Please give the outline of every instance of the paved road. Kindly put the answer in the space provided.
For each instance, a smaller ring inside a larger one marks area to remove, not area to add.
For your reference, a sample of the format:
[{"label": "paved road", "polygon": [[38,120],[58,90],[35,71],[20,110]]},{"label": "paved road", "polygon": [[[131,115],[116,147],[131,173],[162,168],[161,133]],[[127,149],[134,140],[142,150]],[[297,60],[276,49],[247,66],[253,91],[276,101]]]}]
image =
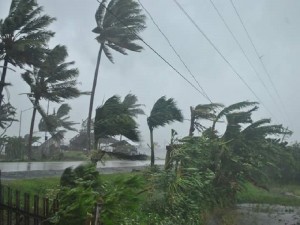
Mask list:
[{"label": "paved road", "polygon": [[[3,172],[1,173],[1,177],[3,180],[20,179],[43,178],[41,177],[60,177],[63,172],[63,170],[36,170],[34,171],[28,171],[8,172]],[[140,170],[146,167],[144,166],[132,166],[128,167],[114,167],[96,168],[99,172],[104,174],[117,173],[131,172],[134,170]]]}]

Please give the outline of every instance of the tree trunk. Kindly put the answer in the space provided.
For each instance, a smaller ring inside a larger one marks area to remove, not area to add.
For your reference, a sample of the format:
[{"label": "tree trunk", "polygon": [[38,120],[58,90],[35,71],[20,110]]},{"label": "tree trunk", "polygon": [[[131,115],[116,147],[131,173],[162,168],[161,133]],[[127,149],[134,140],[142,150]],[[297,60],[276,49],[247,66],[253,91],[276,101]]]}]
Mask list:
[{"label": "tree trunk", "polygon": [[97,81],[99,68],[100,64],[101,57],[103,46],[103,44],[101,44],[100,47],[98,54],[96,67],[94,77],[93,83],[90,100],[89,110],[87,122],[87,150],[90,151],[91,149],[91,123],[93,108],[94,97],[96,88]]},{"label": "tree trunk", "polygon": [[155,162],[154,148],[153,133],[153,128],[150,128],[150,140],[151,154],[151,167],[153,167]]},{"label": "tree trunk", "polygon": [[191,119],[189,132],[189,136],[192,137],[195,130],[195,120],[194,109],[191,105],[190,109],[191,113]]},{"label": "tree trunk", "polygon": [[28,160],[32,160],[32,146],[33,134],[35,119],[37,109],[36,107],[38,103],[37,99],[36,101],[35,99],[33,110],[31,122],[30,129],[29,137],[28,142]]},{"label": "tree trunk", "polygon": [[5,57],[4,62],[1,78],[0,85],[0,107],[1,107],[4,95],[3,96],[3,91],[5,84],[6,73],[7,73],[8,60]]}]

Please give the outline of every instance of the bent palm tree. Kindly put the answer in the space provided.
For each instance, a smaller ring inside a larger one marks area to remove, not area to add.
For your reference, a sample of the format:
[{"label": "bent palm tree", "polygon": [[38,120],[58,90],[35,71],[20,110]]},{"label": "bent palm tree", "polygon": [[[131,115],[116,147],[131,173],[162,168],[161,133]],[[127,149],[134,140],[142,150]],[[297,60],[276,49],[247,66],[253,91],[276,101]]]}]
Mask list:
[{"label": "bent palm tree", "polygon": [[90,139],[91,141],[91,122],[93,107],[94,98],[98,75],[99,68],[102,52],[103,52],[109,60],[113,63],[113,58],[110,49],[112,49],[124,55],[127,55],[126,49],[127,50],[138,52],[142,51],[142,47],[134,42],[139,39],[137,35],[140,32],[145,28],[145,17],[142,13],[138,3],[133,0],[112,0],[107,4],[108,0],[103,0],[98,8],[95,15],[97,26],[93,31],[95,33],[99,35],[96,38],[100,45],[100,48],[98,54],[96,66],[90,100],[88,119],[87,124],[88,146],[87,145],[89,151],[91,147]]},{"label": "bent palm tree", "polygon": [[[69,115],[71,108],[68,104],[64,103],[58,109],[56,113],[54,110],[53,114],[49,115],[48,116],[44,118],[42,117],[39,123],[38,128],[39,126],[39,131],[48,132],[53,136],[59,139],[63,139],[63,134],[67,131],[65,130],[77,131],[73,126],[77,124],[79,124],[72,121],[69,121],[70,116]],[[49,123],[51,123],[51,126],[49,126]]]},{"label": "bent palm tree", "polygon": [[50,37],[54,36],[55,33],[44,29],[55,20],[47,15],[40,15],[43,9],[36,4],[34,0],[12,0],[8,16],[4,20],[0,20],[0,60],[4,60],[3,70],[2,71],[0,85],[0,107],[3,99],[3,89],[7,84],[5,81],[7,72],[8,64],[22,68],[26,65],[38,66],[44,57],[44,52],[43,48],[45,48]]},{"label": "bent palm tree", "polygon": [[178,109],[176,103],[173,98],[166,99],[166,98],[167,97],[163,96],[157,100],[152,109],[150,115],[147,119],[148,126],[150,131],[150,136],[151,158],[151,166],[154,166],[155,157],[154,156],[154,149],[153,132],[154,128],[156,128],[162,126],[162,127],[172,122],[177,121],[182,122],[183,120],[183,116],[180,109]]},{"label": "bent palm tree", "polygon": [[203,104],[205,105],[200,104],[195,107],[195,108],[191,106],[190,108],[191,114],[191,119],[189,132],[189,136],[193,136],[193,134],[196,128],[199,132],[200,131],[206,128],[198,122],[198,120],[203,119],[214,121],[216,117],[215,111],[217,108],[224,107],[224,105],[217,103],[212,103],[210,104]]},{"label": "bent palm tree", "polygon": [[[39,68],[34,68],[33,71],[27,71],[21,75],[26,83],[30,86],[31,91],[27,94],[34,107],[31,122],[29,139],[28,148],[28,156],[31,160],[31,148],[33,131],[36,113],[37,109],[39,112],[46,121],[47,116],[46,116],[39,103],[42,99],[58,103],[65,99],[70,99],[78,97],[82,93],[76,88],[77,83],[76,79],[78,75],[78,70],[74,68],[70,69],[68,68],[75,63],[73,62],[65,62],[66,57],[68,56],[67,51],[65,46],[58,45],[54,49],[50,50],[45,59],[42,63]],[[52,126],[52,129],[54,129],[51,123],[48,124],[48,130]]]},{"label": "bent palm tree", "polygon": [[137,129],[138,126],[136,122],[133,118],[134,116],[128,107],[129,106],[122,103],[119,96],[113,96],[107,100],[102,106],[96,109],[96,114],[94,126],[95,146],[97,146],[99,138],[106,138],[111,137],[117,135],[122,135],[129,139],[133,141],[139,141],[139,133]]}]

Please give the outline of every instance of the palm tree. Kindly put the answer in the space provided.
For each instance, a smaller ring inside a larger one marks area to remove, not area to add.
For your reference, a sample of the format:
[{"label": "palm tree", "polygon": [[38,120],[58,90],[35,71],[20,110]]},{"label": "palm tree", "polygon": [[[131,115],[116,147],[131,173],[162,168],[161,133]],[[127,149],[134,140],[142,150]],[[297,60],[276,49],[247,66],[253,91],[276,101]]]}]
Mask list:
[{"label": "palm tree", "polygon": [[[70,69],[69,70],[69,66],[73,66],[74,62],[65,62],[66,57],[68,56],[67,51],[65,46],[58,45],[51,50],[50,50],[46,57],[42,63],[39,68],[34,68],[32,72],[28,70],[22,74],[22,77],[26,83],[30,86],[31,91],[27,94],[34,107],[31,122],[29,139],[28,148],[28,156],[31,160],[31,148],[33,131],[36,113],[37,109],[44,119],[47,118],[39,103],[42,99],[58,103],[66,99],[70,99],[78,97],[81,93],[76,86],[77,82],[76,79],[78,75],[78,70],[74,68]],[[48,129],[51,125],[49,123]]]},{"label": "palm tree", "polygon": [[167,97],[163,96],[157,100],[152,109],[150,115],[147,119],[148,126],[150,131],[150,136],[151,158],[151,166],[154,166],[155,157],[154,156],[154,149],[153,132],[154,128],[161,127],[165,126],[165,125],[175,121],[183,122],[183,116],[180,109],[177,108],[177,105],[173,98],[166,99],[166,98]]},{"label": "palm tree", "polygon": [[[79,124],[78,123],[71,121],[69,121],[70,116],[69,115],[71,108],[68,104],[64,103],[58,109],[56,113],[55,111],[51,114],[44,118],[42,117],[40,121],[38,126],[40,131],[47,132],[49,132],[53,135],[51,136],[59,139],[63,139],[63,134],[67,131],[65,130],[77,131],[73,126],[77,124]],[[51,123],[51,125],[49,128],[49,123]]]},{"label": "palm tree", "polygon": [[114,95],[110,98],[100,107],[96,108],[96,114],[94,126],[95,146],[97,146],[99,138],[106,138],[118,135],[122,135],[129,139],[133,141],[139,141],[139,133],[137,129],[138,126],[136,122],[133,117],[136,116],[132,112],[132,108],[128,108],[128,105],[121,101],[119,96]]},{"label": "palm tree", "polygon": [[139,115],[143,115],[145,114],[142,108],[141,110],[141,107],[145,105],[141,104],[137,104],[138,100],[137,96],[129,93],[125,96],[123,101],[122,104],[127,108],[130,115],[134,117],[137,117]]},{"label": "palm tree", "polygon": [[0,128],[4,129],[8,129],[7,128],[11,122],[16,121],[15,117],[14,119],[16,113],[15,108],[9,103],[3,104],[5,105],[0,106]]},{"label": "palm tree", "polygon": [[201,124],[198,121],[198,120],[203,119],[214,121],[216,117],[216,109],[222,107],[224,107],[224,105],[217,103],[213,103],[209,104],[200,104],[195,107],[195,108],[191,106],[190,108],[191,114],[191,119],[189,132],[189,136],[193,136],[193,134],[196,128],[199,132],[200,131],[206,128]]},{"label": "palm tree", "polygon": [[[213,121],[212,127],[211,130],[212,134],[215,134],[215,126],[218,121],[223,117],[231,113],[236,112],[238,111],[236,110],[241,110],[241,109],[253,106],[255,106],[255,110],[256,108],[257,110],[257,106],[256,105],[259,103],[255,102],[243,101],[231,105],[227,107],[226,107],[218,113]],[[230,117],[229,115],[229,119],[230,121]],[[234,115],[235,114],[231,115],[234,116]]]},{"label": "palm tree", "polygon": [[113,63],[113,58],[110,49],[112,49],[124,55],[127,55],[127,50],[138,52],[142,50],[141,46],[135,43],[136,40],[139,40],[138,33],[145,29],[145,16],[143,15],[138,3],[133,0],[111,0],[107,5],[107,0],[103,0],[100,4],[97,11],[95,16],[97,24],[97,27],[93,29],[93,32],[97,34],[96,40],[100,43],[100,48],[98,54],[96,66],[90,100],[88,119],[87,124],[88,146],[87,145],[89,151],[90,149],[91,121],[92,115],[94,98],[98,75],[99,68],[102,52],[103,52],[109,60]]},{"label": "palm tree", "polygon": [[41,15],[43,9],[36,4],[34,0],[12,0],[8,16],[4,20],[0,20],[0,60],[4,60],[0,84],[0,107],[3,100],[3,89],[7,84],[5,81],[7,72],[8,64],[22,68],[26,65],[37,66],[41,63],[45,53],[43,48],[47,46],[47,43],[50,37],[54,36],[54,32],[49,31],[44,29],[56,19],[54,19],[47,15]]}]

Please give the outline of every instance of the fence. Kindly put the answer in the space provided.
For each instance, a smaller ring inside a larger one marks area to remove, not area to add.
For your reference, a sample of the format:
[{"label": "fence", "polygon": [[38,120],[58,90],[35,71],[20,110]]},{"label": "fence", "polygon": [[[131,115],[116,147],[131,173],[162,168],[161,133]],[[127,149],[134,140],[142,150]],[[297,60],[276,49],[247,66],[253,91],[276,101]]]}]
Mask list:
[{"label": "fence", "polygon": [[22,224],[27,225],[48,225],[49,223],[47,219],[55,212],[58,210],[58,200],[51,201],[47,198],[41,198],[37,195],[31,195],[27,193],[22,193],[18,190],[14,190],[1,184],[1,170],[0,172],[0,225],[18,225]]},{"label": "fence", "polygon": [[[18,190],[13,190],[12,188],[2,185],[1,180],[1,169],[0,171],[0,225],[50,225],[49,219],[54,213],[58,211],[59,207],[59,200],[55,199],[51,201],[47,198],[41,198],[37,195],[31,195],[27,193],[22,193]],[[92,218],[87,219],[85,224],[92,225],[98,225],[100,224],[99,220],[102,204],[97,204],[94,209],[94,212]]]}]

